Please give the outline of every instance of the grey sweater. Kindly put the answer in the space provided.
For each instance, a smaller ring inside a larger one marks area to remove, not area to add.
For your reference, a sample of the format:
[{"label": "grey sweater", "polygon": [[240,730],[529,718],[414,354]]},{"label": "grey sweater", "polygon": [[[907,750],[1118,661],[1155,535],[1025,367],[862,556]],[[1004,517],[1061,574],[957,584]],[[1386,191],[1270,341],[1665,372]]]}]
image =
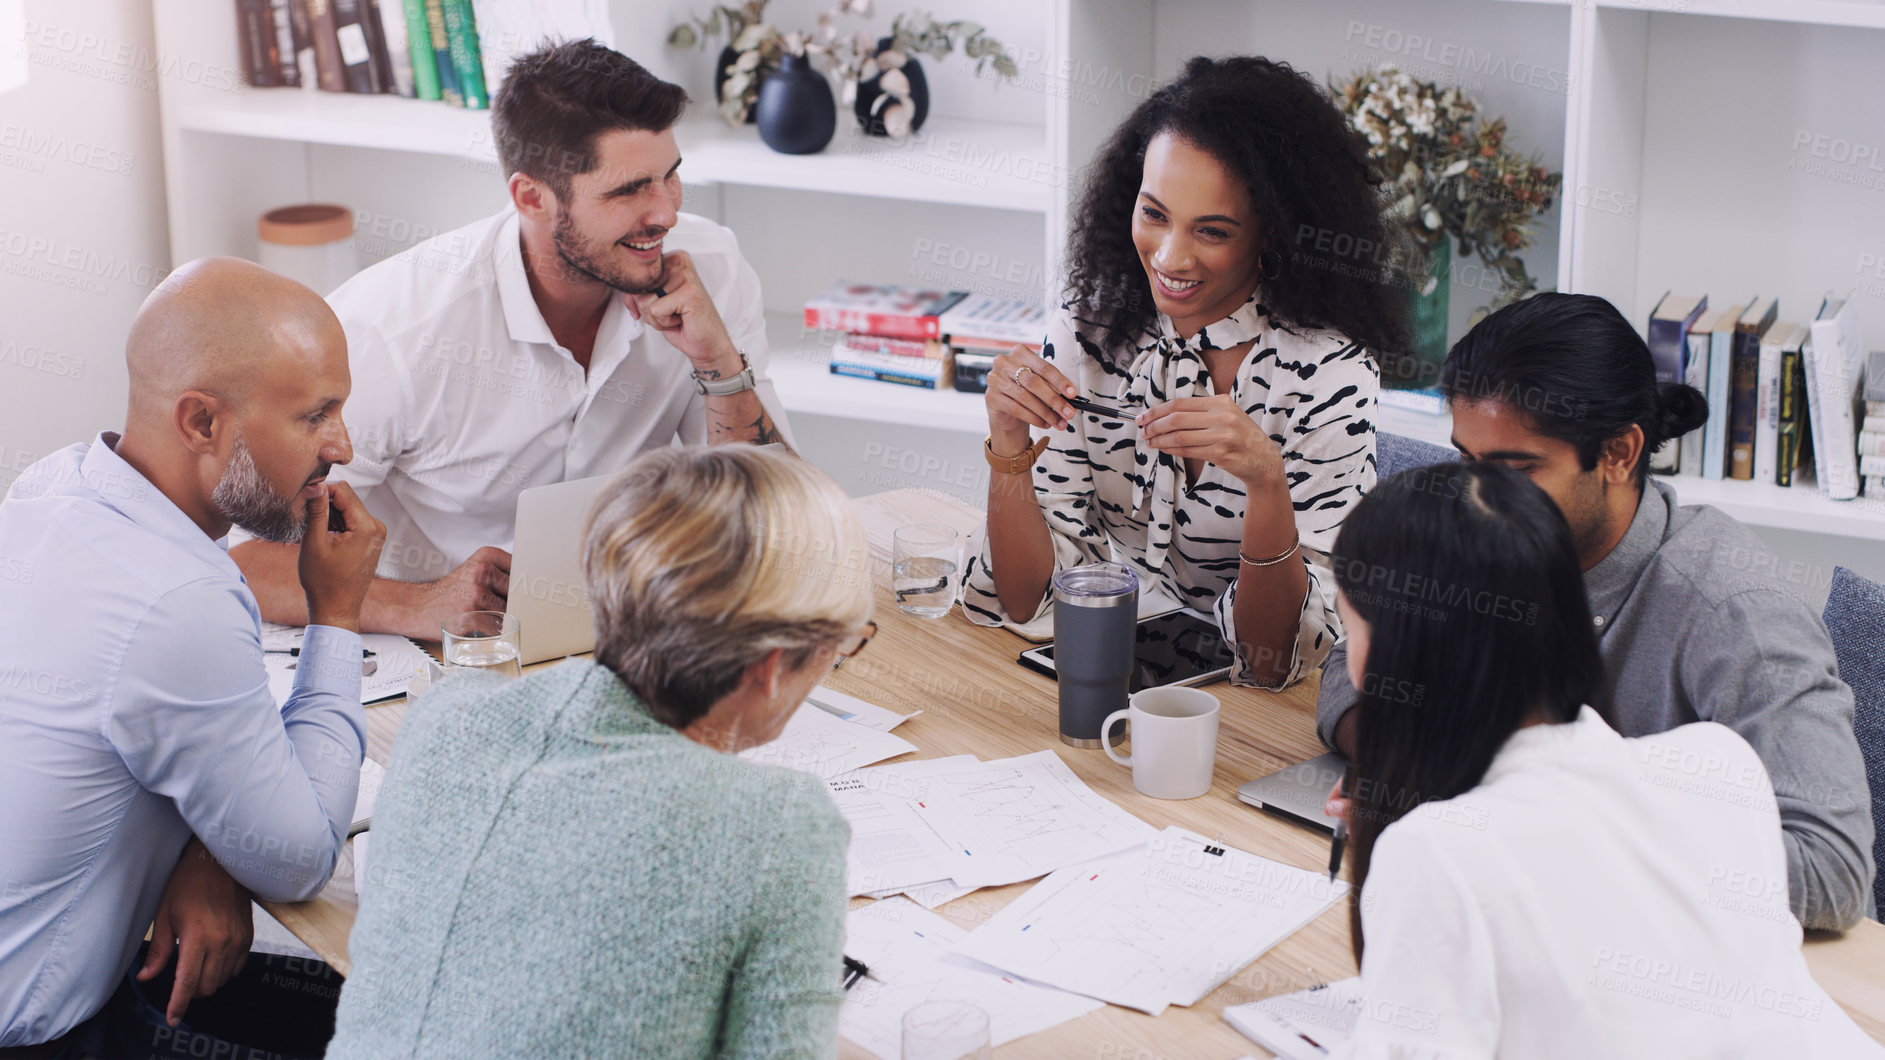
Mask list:
[{"label": "grey sweater", "polygon": [[[1778,577],[1775,557],[1743,525],[1711,506],[1680,507],[1668,485],[1651,479],[1623,541],[1585,575],[1618,728],[1628,738],[1653,734],[1699,720],[1723,723],[1747,740],[1761,757],[1775,787],[1787,856],[1792,910],[1805,928],[1844,929],[1871,912],[1874,831],[1865,768],[1853,730],[1854,702],[1850,689],[1839,679],[1833,648],[1821,617]],[[1325,744],[1332,747],[1335,725],[1356,699],[1346,671],[1346,641],[1334,649],[1324,671],[1318,699],[1318,729]]]},{"label": "grey sweater", "polygon": [[714,752],[656,721],[609,670],[580,659],[518,680],[454,679],[417,702],[403,724],[376,812],[361,908],[350,942],[353,968],[342,993],[331,1057],[829,1057],[836,1045],[848,827],[816,778]]}]

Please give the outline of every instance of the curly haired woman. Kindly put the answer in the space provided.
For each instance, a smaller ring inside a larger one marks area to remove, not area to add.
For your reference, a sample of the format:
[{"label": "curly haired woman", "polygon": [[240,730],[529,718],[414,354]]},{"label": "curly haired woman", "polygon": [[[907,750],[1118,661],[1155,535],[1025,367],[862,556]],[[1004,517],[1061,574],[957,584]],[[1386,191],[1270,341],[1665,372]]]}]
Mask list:
[{"label": "curly haired woman", "polygon": [[[997,360],[986,397],[991,475],[984,549],[968,567],[964,606],[977,623],[1029,622],[1046,611],[1052,575],[1062,568],[1113,558],[1186,605],[1214,616],[1237,659],[1233,680],[1272,688],[1292,684],[1321,663],[1340,633],[1327,557],[1344,514],[1375,481],[1374,413],[1380,373],[1371,352],[1406,348],[1396,291],[1369,268],[1331,268],[1323,255],[1294,255],[1292,248],[1347,235],[1344,245],[1384,246],[1384,225],[1364,146],[1323,91],[1285,63],[1244,57],[1190,60],[1183,73],[1136,108],[1094,160],[1073,225],[1066,299],[1037,355],[1020,346]],[[1067,399],[1084,399],[1105,411],[1078,411]]]}]

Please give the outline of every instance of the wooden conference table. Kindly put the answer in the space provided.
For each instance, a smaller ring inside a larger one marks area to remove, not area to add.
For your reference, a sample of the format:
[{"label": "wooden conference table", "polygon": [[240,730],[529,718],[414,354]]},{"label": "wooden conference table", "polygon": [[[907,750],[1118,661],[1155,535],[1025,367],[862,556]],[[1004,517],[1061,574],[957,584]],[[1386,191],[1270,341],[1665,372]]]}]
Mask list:
[{"label": "wooden conference table", "polygon": [[[1058,741],[1055,685],[1013,662],[1027,642],[1004,630],[975,627],[957,613],[938,621],[900,614],[889,593],[889,540],[895,527],[913,522],[942,522],[967,532],[979,524],[980,514],[954,498],[923,490],[900,490],[855,501],[868,531],[877,568],[879,634],[863,654],[828,679],[829,686],[901,713],[924,712],[896,729],[924,758],[969,753],[987,760],[1052,749],[1094,790],[1157,828],[1177,824],[1247,851],[1302,868],[1326,868],[1329,838],[1256,811],[1235,798],[1239,783],[1322,752],[1314,728],[1315,680],[1277,694],[1217,683],[1208,687],[1224,703],[1213,791],[1194,801],[1165,801],[1142,796],[1132,786],[1129,771],[1095,750],[1076,750]],[[995,1051],[1000,1055],[1140,1058],[1228,1058],[1265,1052],[1219,1018],[1223,1007],[1354,975],[1346,903],[1337,905],[1190,1008],[1173,1007],[1157,1018],[1113,1005]],[[1885,1041],[1885,926],[1867,920],[1843,937],[1808,940],[1806,954],[1817,980],[1875,1038]],[[349,868],[311,902],[263,905],[320,956],[343,972],[349,971],[347,941],[357,908]],[[976,926],[1033,884],[978,890],[937,910],[965,928]],[[400,699],[368,708],[369,757],[386,762],[406,706]],[[841,1057],[869,1057],[863,1049],[841,1039]]]}]

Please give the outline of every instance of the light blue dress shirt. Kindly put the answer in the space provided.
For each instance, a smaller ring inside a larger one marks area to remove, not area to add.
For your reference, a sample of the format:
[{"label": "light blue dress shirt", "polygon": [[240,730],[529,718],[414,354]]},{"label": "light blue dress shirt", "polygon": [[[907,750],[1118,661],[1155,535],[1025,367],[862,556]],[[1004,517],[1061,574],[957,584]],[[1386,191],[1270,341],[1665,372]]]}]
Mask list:
[{"label": "light blue dress shirt", "polygon": [[184,845],[194,832],[238,882],[263,898],[294,900],[311,897],[326,885],[350,825],[364,745],[360,637],[325,625],[308,628],[289,701],[277,708],[265,677],[258,608],[234,561],[167,497],[113,451],[118,436],[108,433],[48,456],[21,475],[0,507],[0,1047],[39,1043],[57,1037],[99,1010],[126,973]]}]

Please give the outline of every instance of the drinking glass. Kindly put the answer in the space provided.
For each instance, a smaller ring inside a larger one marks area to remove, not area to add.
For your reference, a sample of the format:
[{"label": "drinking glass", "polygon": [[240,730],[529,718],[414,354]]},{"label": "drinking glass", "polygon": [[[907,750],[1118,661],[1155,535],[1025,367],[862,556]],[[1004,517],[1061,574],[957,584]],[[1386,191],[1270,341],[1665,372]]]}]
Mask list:
[{"label": "drinking glass", "polygon": [[955,601],[957,573],[962,565],[962,538],[953,528],[935,524],[912,524],[898,528],[893,535],[893,590],[899,606],[904,613],[925,618],[939,618],[948,614]]},{"label": "drinking glass", "polygon": [[991,1044],[988,1015],[981,1008],[971,1003],[952,1001],[931,1001],[914,1006],[906,1011],[902,1019],[902,1060],[990,1060]]},{"label": "drinking glass", "polygon": [[446,622],[442,628],[442,657],[448,671],[481,671],[512,678],[521,676],[520,649],[520,624],[516,616],[496,611],[473,611],[459,614]]}]

